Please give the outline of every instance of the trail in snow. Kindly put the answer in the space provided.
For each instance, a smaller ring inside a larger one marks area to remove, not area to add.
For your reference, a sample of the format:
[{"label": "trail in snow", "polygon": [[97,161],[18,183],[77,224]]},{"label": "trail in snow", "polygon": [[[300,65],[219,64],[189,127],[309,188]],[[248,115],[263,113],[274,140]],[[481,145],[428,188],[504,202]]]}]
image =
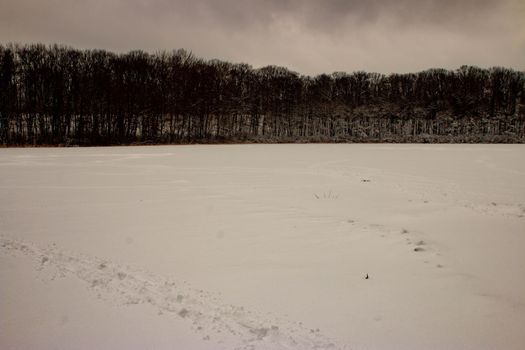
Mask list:
[{"label": "trail in snow", "polygon": [[0,247],[6,254],[22,255],[31,258],[44,278],[52,280],[56,278],[75,277],[86,284],[87,288],[97,294],[98,297],[109,302],[123,305],[148,304],[159,310],[159,314],[166,313],[185,319],[194,331],[200,333],[205,340],[227,345],[239,350],[274,349],[349,349],[345,346],[340,346],[326,337],[317,329],[306,328],[301,322],[295,322],[250,311],[240,306],[222,304],[217,297],[204,291],[193,288],[185,282],[178,282],[134,268],[113,263],[106,260],[67,253],[58,249],[55,245],[44,248],[0,235]]},{"label": "trail in snow", "polygon": [[[489,195],[500,192],[495,189],[505,188],[506,184],[495,182],[490,184],[494,189],[483,194],[476,188],[467,188],[453,179],[439,178],[438,182],[435,177],[403,173],[395,170],[386,170],[378,168],[352,165],[352,160],[340,159],[312,164],[308,166],[308,172],[313,174],[317,173],[336,178],[352,177],[366,183],[373,181],[374,186],[380,187],[384,190],[391,190],[415,196],[420,203],[429,203],[430,199],[465,208],[484,215],[497,216],[514,219],[525,220],[525,203],[493,200]],[[521,172],[510,169],[501,169],[501,171],[521,174]]]}]

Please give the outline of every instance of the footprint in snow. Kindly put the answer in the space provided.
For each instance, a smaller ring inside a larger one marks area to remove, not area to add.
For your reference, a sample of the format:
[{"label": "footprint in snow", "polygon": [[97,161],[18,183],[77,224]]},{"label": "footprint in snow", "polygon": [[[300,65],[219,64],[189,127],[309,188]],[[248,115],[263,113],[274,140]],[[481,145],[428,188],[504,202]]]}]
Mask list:
[{"label": "footprint in snow", "polygon": [[[46,249],[0,236],[0,251],[24,255],[33,258],[39,268],[58,270],[60,276],[72,276],[84,282],[95,295],[108,302],[123,305],[147,304],[158,309],[158,314],[167,315],[172,314],[188,321],[188,326],[196,332],[206,332],[205,340],[224,341],[224,333],[235,334],[233,349],[249,348],[254,350],[271,349],[347,349],[347,346],[339,346],[318,331],[312,333],[303,327],[290,332],[295,323],[284,318],[267,318],[240,307],[222,304],[216,296],[191,287],[186,283],[177,283],[158,275],[95,258],[74,255],[61,251],[55,246]],[[175,299],[169,295],[176,295]]]}]

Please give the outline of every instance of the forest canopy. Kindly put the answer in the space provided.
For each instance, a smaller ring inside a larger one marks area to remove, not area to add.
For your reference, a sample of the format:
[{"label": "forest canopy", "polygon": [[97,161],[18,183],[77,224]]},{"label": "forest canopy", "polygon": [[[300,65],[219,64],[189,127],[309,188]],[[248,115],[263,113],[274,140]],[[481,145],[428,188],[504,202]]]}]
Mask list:
[{"label": "forest canopy", "polygon": [[102,50],[80,50],[64,46],[35,44],[28,45],[9,44],[0,46],[0,145],[98,145],[243,142],[525,142],[525,73],[502,67],[484,69],[472,66],[463,66],[456,70],[431,69],[417,73],[388,75],[363,72],[323,74],[314,77],[301,75],[282,67],[271,66],[255,69],[249,65],[213,60],[203,60],[184,50],[152,53],[134,51],[119,54]]}]

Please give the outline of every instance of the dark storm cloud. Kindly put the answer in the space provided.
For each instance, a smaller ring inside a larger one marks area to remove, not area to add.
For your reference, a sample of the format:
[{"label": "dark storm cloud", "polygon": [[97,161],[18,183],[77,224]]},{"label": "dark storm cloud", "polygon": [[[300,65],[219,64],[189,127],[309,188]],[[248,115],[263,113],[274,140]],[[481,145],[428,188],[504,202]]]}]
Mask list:
[{"label": "dark storm cloud", "polygon": [[482,25],[484,20],[491,16],[492,11],[497,10],[511,1],[499,0],[373,0],[259,0],[252,1],[224,0],[184,1],[168,1],[159,3],[158,10],[163,11],[167,8],[171,7],[177,11],[193,14],[195,9],[206,9],[217,20],[226,26],[240,29],[254,23],[266,25],[283,18],[290,18],[312,29],[330,32],[341,28],[350,23],[354,25],[370,25],[375,24],[382,18],[387,17],[400,25],[422,23],[438,25],[455,23],[466,24],[478,24]]},{"label": "dark storm cloud", "polygon": [[250,1],[230,0],[159,0],[148,1],[130,0],[124,4],[134,7],[139,11],[145,11],[156,15],[175,14],[187,16],[200,22],[199,16],[206,16],[214,22],[233,30],[241,30],[254,25],[270,25],[275,21],[285,18],[289,18],[311,29],[331,32],[338,29],[344,29],[345,24],[362,25],[372,25],[382,18],[387,17],[399,25],[415,24],[420,23],[439,25],[457,23],[464,25],[480,24],[476,27],[482,27],[484,20],[491,16],[492,12],[512,2],[507,0],[382,0],[254,0]]},{"label": "dark storm cloud", "polygon": [[248,62],[254,65],[280,64],[305,73],[331,72],[335,70],[412,71],[438,66],[454,68],[465,63],[484,66],[501,65],[524,69],[525,51],[525,6],[523,0],[370,0],[366,1],[348,0],[126,0],[3,0],[0,4],[0,42],[57,42],[79,47],[94,47],[122,51],[139,48],[151,51],[184,47],[194,51],[199,56]]}]

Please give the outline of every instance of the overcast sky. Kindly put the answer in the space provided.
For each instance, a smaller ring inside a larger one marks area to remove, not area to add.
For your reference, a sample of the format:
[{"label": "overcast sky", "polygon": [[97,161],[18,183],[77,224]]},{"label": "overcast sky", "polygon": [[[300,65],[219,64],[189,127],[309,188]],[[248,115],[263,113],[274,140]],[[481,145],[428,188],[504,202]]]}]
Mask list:
[{"label": "overcast sky", "polygon": [[134,49],[141,49],[151,52],[184,48],[192,51],[196,56],[248,63],[256,67],[273,64],[284,66],[304,74],[330,73],[335,71],[414,72],[433,67],[454,69],[464,64],[486,67],[505,66],[525,71],[525,0],[186,0],[0,0],[0,43],[14,42],[27,43],[36,42],[64,44],[80,48],[99,48],[122,52]]}]

